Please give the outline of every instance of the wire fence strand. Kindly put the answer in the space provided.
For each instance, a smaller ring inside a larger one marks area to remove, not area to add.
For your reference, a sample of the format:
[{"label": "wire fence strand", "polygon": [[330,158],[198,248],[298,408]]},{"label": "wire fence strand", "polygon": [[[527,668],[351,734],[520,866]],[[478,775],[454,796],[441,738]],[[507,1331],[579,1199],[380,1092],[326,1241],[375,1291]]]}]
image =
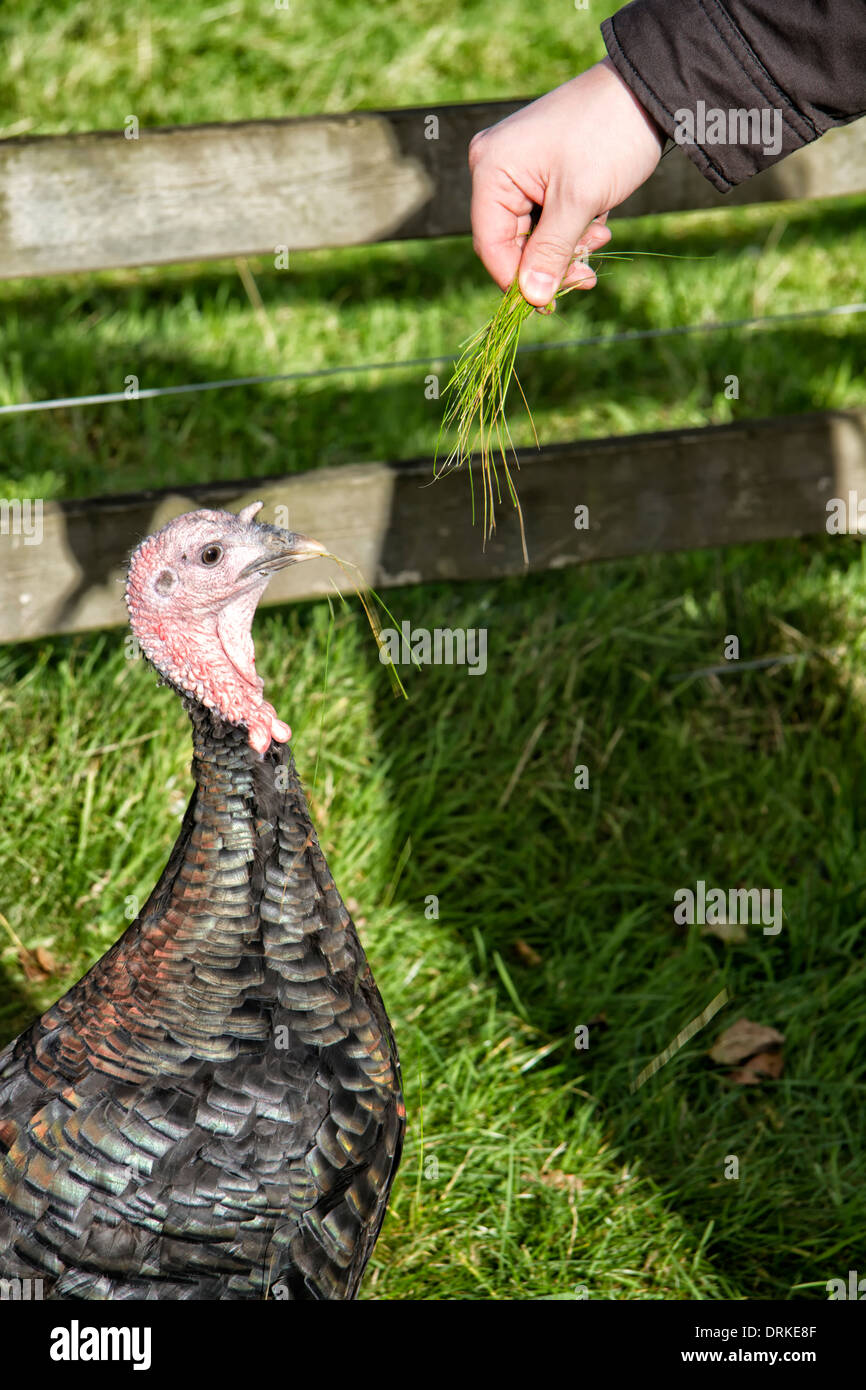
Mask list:
[{"label": "wire fence strand", "polygon": [[[51,410],[136,401],[293,381],[307,381],[345,375],[407,370],[442,365],[456,361],[460,350],[450,353],[392,361],[345,364],[309,370],[255,375],[209,381],[128,390],[14,403],[0,406],[0,415],[17,415]],[[866,302],[788,312],[776,315],[619,332],[519,345],[517,355],[556,351],[591,346],[601,346],[702,333],[768,327],[822,317],[854,315],[866,312]]]}]

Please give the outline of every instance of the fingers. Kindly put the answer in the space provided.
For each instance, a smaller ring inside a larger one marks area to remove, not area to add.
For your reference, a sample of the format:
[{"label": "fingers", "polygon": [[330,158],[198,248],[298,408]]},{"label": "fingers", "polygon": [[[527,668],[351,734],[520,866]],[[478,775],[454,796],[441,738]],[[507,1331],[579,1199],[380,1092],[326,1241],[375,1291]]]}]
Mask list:
[{"label": "fingers", "polygon": [[497,198],[489,196],[486,191],[473,187],[471,210],[474,249],[488,272],[504,292],[516,277],[526,238],[531,228],[530,204],[521,212],[516,212],[513,205],[507,206]]},{"label": "fingers", "polygon": [[504,292],[516,276],[526,236],[530,230],[533,203],[493,161],[482,161],[485,131],[474,135],[469,147],[469,164],[472,174],[471,220],[474,248],[489,274]]},{"label": "fingers", "polygon": [[[527,244],[519,266],[520,290],[526,300],[537,307],[545,307],[552,301],[568,273],[570,284],[591,288],[596,282],[595,272],[589,266],[576,262],[572,264],[576,246],[584,244],[580,236],[589,225],[591,212],[565,203],[549,192],[538,224]],[[600,229],[593,236],[600,235]]]},{"label": "fingers", "polygon": [[474,173],[475,168],[481,156],[485,136],[487,135],[490,128],[483,128],[475,133],[471,139],[468,148],[468,161],[470,172]]},{"label": "fingers", "polygon": [[[605,221],[607,213],[594,219],[580,239],[574,254],[581,258],[598,251],[611,240],[612,234]],[[583,288],[592,288],[598,280],[594,279],[589,283],[586,282],[584,269],[579,265],[571,264],[563,281],[563,289],[579,285]]]},{"label": "fingers", "polygon": [[610,241],[612,234],[607,225],[608,212],[604,212],[598,216],[590,223],[580,244],[590,251],[598,250]]},{"label": "fingers", "polygon": [[[538,178],[515,178],[513,169],[509,175],[495,156],[490,130],[479,131],[470,142],[468,160],[472,176],[471,216],[474,248],[489,274],[504,292],[519,275],[520,290],[528,302],[541,309],[552,302],[560,286],[591,288],[597,283],[594,270],[584,262],[586,256],[607,243],[612,235],[606,226],[606,210],[591,220],[592,205],[582,206],[572,197],[564,198],[553,188],[543,185]],[[541,203],[542,215],[529,241],[532,209]]]}]

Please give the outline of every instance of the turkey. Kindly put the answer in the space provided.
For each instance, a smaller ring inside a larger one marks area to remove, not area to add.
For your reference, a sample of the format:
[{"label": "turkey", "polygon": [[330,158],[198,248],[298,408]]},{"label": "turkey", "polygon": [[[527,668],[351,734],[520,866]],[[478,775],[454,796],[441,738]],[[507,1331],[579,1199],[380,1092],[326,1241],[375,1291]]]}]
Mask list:
[{"label": "turkey", "polygon": [[256,520],[260,502],[237,513],[203,510],[185,514],[142,542],[130,560],[126,592],[131,627],[146,658],[181,698],[192,722],[194,791],[165,870],[136,920],[81,981],[0,1054],[0,1277],[41,1277],[45,1296],[60,1299],[353,1299],[379,1232],[401,1150],[405,1115],[397,1053],[387,1015],[356,932],[321,851],[289,748],[290,730],[264,698],[251,636],[252,616],[273,572],[326,551],[318,543]]}]

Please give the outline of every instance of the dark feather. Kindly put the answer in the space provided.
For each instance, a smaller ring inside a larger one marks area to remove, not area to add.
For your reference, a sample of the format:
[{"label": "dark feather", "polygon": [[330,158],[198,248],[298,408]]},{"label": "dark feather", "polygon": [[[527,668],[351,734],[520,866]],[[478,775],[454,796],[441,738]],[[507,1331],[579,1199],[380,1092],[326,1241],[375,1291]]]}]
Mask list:
[{"label": "dark feather", "polygon": [[77,985],[0,1054],[0,1274],[42,1277],[48,1297],[80,1299],[169,1299],[354,1298],[381,1225],[401,1149],[404,1124],[398,1058],[389,1023],[357,935],[322,854],[289,750],[274,743],[263,758],[248,747],[243,728],[228,725],[187,699],[194,730],[196,787],[166,869],[135,922]]}]

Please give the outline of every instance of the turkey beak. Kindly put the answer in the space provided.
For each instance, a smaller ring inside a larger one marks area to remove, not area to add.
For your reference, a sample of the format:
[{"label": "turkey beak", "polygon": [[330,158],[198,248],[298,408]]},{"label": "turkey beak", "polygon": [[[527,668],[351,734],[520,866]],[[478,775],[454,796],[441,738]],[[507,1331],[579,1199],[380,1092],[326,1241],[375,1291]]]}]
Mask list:
[{"label": "turkey beak", "polygon": [[275,528],[262,533],[262,555],[245,567],[237,578],[242,579],[258,574],[267,576],[292,564],[308,559],[325,556],[329,553],[318,541],[300,534]]}]

